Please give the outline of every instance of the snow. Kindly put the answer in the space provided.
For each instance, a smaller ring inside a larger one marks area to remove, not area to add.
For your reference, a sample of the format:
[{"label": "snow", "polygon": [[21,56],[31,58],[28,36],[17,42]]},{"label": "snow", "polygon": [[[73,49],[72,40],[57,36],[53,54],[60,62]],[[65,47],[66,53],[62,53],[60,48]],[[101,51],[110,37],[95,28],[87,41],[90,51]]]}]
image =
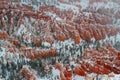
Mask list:
[{"label": "snow", "polygon": [[44,78],[37,78],[37,80],[50,80],[46,78],[46,77]]},{"label": "snow", "polygon": [[115,24],[116,25],[120,25],[120,19],[118,19]]},{"label": "snow", "polygon": [[56,70],[53,66],[52,71],[53,77],[52,75],[53,80],[55,79],[56,80],[57,76],[60,76],[60,72],[57,68]]},{"label": "snow", "polygon": [[27,40],[25,39],[23,40],[27,43],[31,43],[31,33],[30,32],[26,32],[25,34],[25,38],[29,39]]},{"label": "snow", "polygon": [[90,12],[84,12],[84,15],[88,17],[89,17],[89,15],[93,14]]},{"label": "snow", "polygon": [[50,43],[46,42],[42,42],[42,46],[46,47],[50,47],[52,45]]},{"label": "snow", "polygon": [[29,23],[29,19],[26,17],[25,18],[25,22],[28,23]]},{"label": "snow", "polygon": [[85,77],[77,75],[75,75],[74,80],[86,80]]},{"label": "snow", "polygon": [[46,14],[52,17],[53,18],[54,18],[59,21],[62,20],[62,19],[55,14],[56,13],[46,12]]},{"label": "snow", "polygon": [[120,43],[120,33],[116,35],[116,41],[119,41]]},{"label": "snow", "polygon": [[104,2],[101,2],[97,3],[93,3],[93,6],[96,7],[97,10],[105,5],[105,3]]},{"label": "snow", "polygon": [[117,3],[112,2],[108,2],[105,6],[105,8],[107,8],[112,9],[110,8],[117,9],[117,11],[120,7]]},{"label": "snow", "polygon": [[5,60],[6,50],[6,49],[2,47],[0,48],[4,51],[0,52],[0,57],[2,60],[1,61],[5,64],[8,62]]},{"label": "snow", "polygon": [[86,9],[87,8],[89,4],[89,0],[81,0],[80,3],[80,4],[82,8],[82,9]]},{"label": "snow", "polygon": [[[72,44],[75,42],[71,39],[67,39],[69,40],[65,40],[64,42],[57,41],[59,42],[55,41],[52,45],[54,47],[57,49],[59,49],[63,47],[62,51],[63,51],[64,54],[65,52],[64,53],[65,50],[65,45],[68,45],[68,51],[66,50],[66,54],[69,53],[69,49],[74,47],[73,46]],[[118,10],[120,6],[117,3],[109,2],[106,4],[101,2],[99,3],[94,3],[93,6],[97,8],[95,9],[98,9],[104,6],[106,8],[111,8],[116,9]],[[78,13],[78,9],[79,11],[78,7],[74,6],[75,5],[67,4],[59,3],[59,5],[56,5],[56,7],[62,9],[62,10],[64,9],[68,10],[66,9],[72,9],[73,11]],[[17,35],[21,35],[21,34],[25,33],[26,35],[29,39],[28,38],[28,43],[31,43],[31,38],[30,40],[31,33],[27,32],[27,28],[23,25],[25,24],[21,24],[19,29],[18,30]],[[120,75],[115,74],[115,76],[113,77],[109,77],[106,75],[100,75],[101,79],[99,80],[120,80]],[[53,66],[52,70],[53,80],[58,80],[56,79],[55,78],[60,75],[60,72],[57,68],[56,70]],[[80,4],[82,8],[82,9],[86,9],[87,8],[89,4],[89,0],[81,0]],[[56,15],[56,14],[50,12],[46,13],[53,18],[55,18],[57,20],[63,20]],[[77,75],[75,75],[74,78],[76,80],[86,80],[85,77]],[[47,47],[51,47],[51,45],[50,43],[46,42],[42,42],[42,46]],[[0,53],[0,57],[5,56],[6,52],[5,53],[5,48],[1,47],[3,51],[1,52]],[[109,38],[111,39],[109,40],[113,41],[113,44],[115,44],[115,37],[113,36]],[[79,44],[75,46],[80,46],[84,45],[84,42],[86,41],[82,40],[81,40],[80,44]],[[8,53],[9,55],[8,55],[11,61],[12,59],[14,60],[16,59],[13,59],[13,55],[10,55],[12,53]],[[50,80],[46,78],[47,77],[43,78],[38,77],[38,79],[36,80]],[[72,62],[71,60],[70,65],[76,66],[77,65],[73,60]],[[119,41],[120,41],[120,34],[117,34],[116,40]],[[92,48],[97,45],[91,44],[90,43],[90,48]],[[118,19],[116,24],[119,25],[120,21],[120,19]],[[29,23],[28,18],[25,18],[26,23]],[[86,16],[90,16],[88,15],[92,13],[85,13]],[[105,42],[110,39],[107,38],[103,41]],[[34,22],[37,20],[33,19],[32,18],[32,22]],[[81,51],[77,51],[76,54],[79,54],[80,52]],[[94,37],[93,39],[92,39],[94,43],[95,41]],[[20,62],[21,61],[22,63],[22,60],[18,58]],[[32,26],[30,25],[28,26],[32,28]],[[90,63],[92,62],[88,61],[86,62]],[[92,76],[90,73],[88,76]],[[102,44],[102,41],[99,42]],[[35,6],[36,8],[37,10],[37,6]],[[27,60],[26,57],[25,60]],[[4,80],[2,79],[0,79],[0,80]],[[5,62],[4,60],[3,62]],[[25,65],[24,67],[26,67]]]},{"label": "snow", "polygon": [[107,9],[112,9],[119,10],[120,6],[116,3],[112,2],[108,2],[106,5],[104,2],[98,2],[100,3],[97,2],[95,3],[93,3],[92,6],[95,7],[96,7],[96,9],[102,8],[103,7]]},{"label": "snow", "polygon": [[1,57],[5,56],[6,52],[5,51],[6,49],[2,47],[0,48],[4,51],[0,52],[0,57]]},{"label": "snow", "polygon": [[35,10],[39,10],[39,6],[37,5],[35,5],[33,6]]},{"label": "snow", "polygon": [[70,61],[70,65],[76,66],[77,65],[74,61]]},{"label": "snow", "polygon": [[50,80],[45,78],[43,79],[37,78],[39,79],[36,80]]},{"label": "snow", "polygon": [[59,5],[56,5],[56,7],[62,10],[66,9],[66,10],[71,9],[75,12],[73,13],[78,13],[78,9],[79,11],[78,7],[75,7],[77,6],[67,4],[59,3]]},{"label": "snow", "polygon": [[30,18],[33,23],[34,21],[35,23],[36,19],[32,18]]},{"label": "snow", "polygon": [[28,31],[27,30],[26,27],[22,24],[21,24],[19,29],[18,30],[17,35],[21,35],[20,36],[24,33]]},{"label": "snow", "polygon": [[99,75],[99,79],[102,80],[120,80],[120,74],[114,74],[113,72],[113,77],[111,77],[107,75]]}]

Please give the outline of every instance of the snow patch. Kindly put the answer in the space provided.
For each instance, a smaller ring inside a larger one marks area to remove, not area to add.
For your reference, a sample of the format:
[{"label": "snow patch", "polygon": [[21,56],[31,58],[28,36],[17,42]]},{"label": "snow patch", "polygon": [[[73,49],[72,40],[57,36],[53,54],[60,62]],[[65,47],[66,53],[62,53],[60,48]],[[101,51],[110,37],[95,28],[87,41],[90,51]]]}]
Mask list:
[{"label": "snow patch", "polygon": [[1,57],[5,56],[6,52],[5,51],[6,49],[2,47],[1,46],[2,52],[0,52],[0,57]]},{"label": "snow patch", "polygon": [[54,66],[52,70],[53,78],[52,76],[53,80],[56,80],[57,76],[61,75],[60,74],[60,71],[57,69],[55,69]]},{"label": "snow patch", "polygon": [[50,43],[46,42],[42,42],[42,46],[46,47],[50,47],[52,45]]},{"label": "snow patch", "polygon": [[85,77],[77,75],[74,77],[74,80],[86,80]]},{"label": "snow patch", "polygon": [[57,20],[63,20],[55,14],[56,13],[46,12],[47,15],[51,16],[51,17],[56,19]]},{"label": "snow patch", "polygon": [[96,9],[102,8],[103,7],[107,9],[112,9],[119,10],[119,6],[120,7],[117,3],[112,2],[108,2],[106,5],[104,2],[95,2],[97,3],[93,3],[92,6],[95,7],[96,7]]},{"label": "snow patch", "polygon": [[74,12],[75,14],[77,12],[78,14],[79,10],[78,7],[77,7],[73,5],[68,4],[58,3],[60,4],[55,6],[58,8],[64,10],[64,9],[69,10],[67,9],[72,9]]},{"label": "snow patch", "polygon": [[81,0],[80,4],[82,8],[82,9],[86,9],[87,8],[89,4],[89,0]]},{"label": "snow patch", "polygon": [[26,27],[22,24],[21,24],[19,29],[17,35],[21,35],[26,32],[27,32],[27,31]]}]

